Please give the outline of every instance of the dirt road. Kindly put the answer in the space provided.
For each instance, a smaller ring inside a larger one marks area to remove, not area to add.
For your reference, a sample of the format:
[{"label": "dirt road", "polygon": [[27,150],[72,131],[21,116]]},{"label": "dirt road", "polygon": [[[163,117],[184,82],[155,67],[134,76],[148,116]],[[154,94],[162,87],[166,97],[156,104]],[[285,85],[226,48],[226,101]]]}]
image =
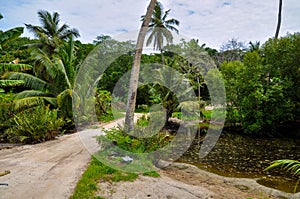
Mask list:
[{"label": "dirt road", "polygon": [[[100,134],[102,130],[98,129],[88,129],[74,134],[62,136],[54,140],[39,144],[33,145],[26,145],[9,149],[0,150],[0,171],[8,170],[12,173],[0,177],[0,183],[8,183],[8,186],[0,186],[0,199],[13,199],[24,198],[29,199],[68,198],[72,193],[81,175],[84,171],[91,157],[91,153],[96,152],[99,148],[94,136]],[[118,120],[104,125],[101,127],[107,129],[122,123],[123,119]]]}]

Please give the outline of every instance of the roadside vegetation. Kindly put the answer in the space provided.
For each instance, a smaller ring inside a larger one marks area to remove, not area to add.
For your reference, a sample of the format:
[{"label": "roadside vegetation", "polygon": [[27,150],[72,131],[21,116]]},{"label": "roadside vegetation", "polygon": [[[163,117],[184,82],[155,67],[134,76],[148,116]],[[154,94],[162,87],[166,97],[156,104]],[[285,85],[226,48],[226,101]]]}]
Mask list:
[{"label": "roadside vegetation", "polygon": [[[195,121],[199,123],[198,128],[205,134],[212,117],[212,111],[205,108],[211,106],[217,110],[219,104],[211,99],[208,85],[209,81],[223,78],[226,92],[226,113],[225,130],[235,132],[242,136],[291,138],[300,139],[300,33],[289,33],[283,37],[273,37],[264,43],[256,42],[245,43],[232,39],[225,42],[219,50],[208,47],[204,44],[200,44],[197,39],[183,40],[176,44],[173,43],[172,31],[178,33],[179,20],[173,18],[169,19],[170,10],[165,11],[161,3],[156,3],[149,26],[147,45],[154,44],[153,48],[160,53],[142,54],[140,63],[145,64],[159,63],[167,66],[182,74],[182,81],[188,82],[195,97],[190,101],[180,102],[179,97],[159,81],[150,84],[139,86],[134,107],[140,112],[148,113],[154,105],[162,105],[166,110],[166,125],[153,136],[146,138],[126,134],[126,129],[117,128],[108,130],[105,136],[99,137],[98,141],[105,147],[112,142],[118,147],[134,153],[148,153],[164,146],[171,142],[176,133],[167,128],[171,125],[170,118],[176,118],[180,121]],[[22,27],[17,27],[10,30],[0,30],[0,143],[13,143],[34,144],[53,139],[60,135],[75,132],[75,123],[72,108],[74,85],[80,67],[90,52],[98,45],[108,52],[117,46],[123,50],[135,48],[131,41],[121,42],[117,41],[106,35],[99,35],[93,42],[86,44],[79,42],[80,31],[71,27],[67,24],[61,25],[59,13],[42,10],[37,13],[41,25],[26,24]],[[114,113],[110,105],[114,104],[126,112],[126,101],[125,96],[113,96],[112,94],[119,79],[127,72],[131,70],[134,62],[134,52],[129,52],[114,60],[98,81],[94,89],[95,111],[99,122],[107,122],[119,117],[122,113]],[[122,180],[134,180],[139,175],[115,170],[106,166],[93,158],[87,170],[80,181],[72,198],[91,198],[97,190],[97,183],[101,179],[116,182]],[[295,175],[299,175],[299,162],[275,161],[267,170],[281,166],[290,171],[294,171]],[[136,125],[136,132],[142,134],[154,132],[147,132],[147,126],[153,115],[139,119]],[[143,74],[145,79],[150,73],[167,81],[169,77],[164,77],[165,71],[158,67],[151,71],[147,71]],[[32,33],[35,39],[21,37],[25,27]],[[181,113],[184,108],[197,113],[196,117]],[[129,88],[122,84],[120,88],[124,93],[128,93]],[[207,69],[206,65],[213,65],[212,70]],[[207,74],[211,79],[204,78]],[[199,69],[199,59],[202,65]],[[141,20],[146,20],[144,15]],[[103,155],[108,155],[104,150]],[[277,29],[279,32],[280,22]],[[150,159],[147,163],[152,164]]]}]

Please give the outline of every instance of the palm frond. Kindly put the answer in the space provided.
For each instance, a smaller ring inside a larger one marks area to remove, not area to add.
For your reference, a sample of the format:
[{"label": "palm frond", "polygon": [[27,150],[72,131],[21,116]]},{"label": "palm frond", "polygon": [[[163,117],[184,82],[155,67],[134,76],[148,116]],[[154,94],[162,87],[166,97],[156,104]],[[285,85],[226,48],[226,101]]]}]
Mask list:
[{"label": "palm frond", "polygon": [[45,67],[46,70],[48,75],[52,78],[55,79],[57,75],[57,71],[55,66],[49,56],[43,50],[39,49],[36,49],[31,53],[34,58],[36,61],[38,63]]},{"label": "palm frond", "polygon": [[30,24],[25,24],[25,26],[29,32],[33,33],[35,37],[41,38],[40,37],[40,36],[42,32],[40,31],[42,31],[38,26],[34,26]]},{"label": "palm frond", "polygon": [[169,10],[165,11],[165,13],[163,17],[162,18],[163,21],[165,21],[168,15],[171,10],[170,8]]},{"label": "palm frond", "polygon": [[65,80],[66,85],[67,83],[68,88],[72,88],[72,86],[69,80],[65,67],[62,61],[60,60],[62,59],[56,58],[54,59],[55,65],[60,73],[62,74]]},{"label": "palm frond", "polygon": [[45,103],[50,104],[56,107],[57,107],[57,99],[52,97],[42,97],[36,96],[38,97],[29,97],[21,99],[17,99],[13,101],[13,105],[12,106],[15,111],[21,110],[25,108],[28,108],[41,105],[45,105]]},{"label": "palm frond", "polygon": [[24,85],[24,81],[22,80],[0,80],[0,88],[11,87],[15,87]]},{"label": "palm frond", "polygon": [[[154,36],[155,38],[155,33],[156,32],[152,31],[148,38],[146,42],[146,46],[148,46],[152,43]],[[154,46],[154,48],[155,48],[155,47]]]},{"label": "palm frond", "polygon": [[0,63],[0,74],[7,72],[15,72],[13,71],[17,72],[20,71],[31,70],[32,68],[32,66],[27,64],[12,64],[4,63]]},{"label": "palm frond", "polygon": [[173,26],[168,24],[166,24],[166,28],[172,31],[174,31],[178,34],[179,34],[179,30]]},{"label": "palm frond", "polygon": [[167,44],[169,44],[173,43],[173,36],[171,32],[172,31],[170,31],[167,29],[163,29],[161,30],[162,32],[163,37],[161,38],[165,38],[167,40]]},{"label": "palm frond", "polygon": [[18,27],[11,29],[7,31],[1,33],[0,36],[0,45],[3,45],[9,41],[11,41],[15,39],[20,36],[23,32],[24,28],[22,27]]},{"label": "palm frond", "polygon": [[295,160],[284,159],[282,160],[276,160],[272,162],[270,166],[264,169],[264,171],[268,171],[277,168],[282,168],[289,172],[290,172],[294,175],[299,177],[299,178],[295,185],[294,189],[294,193],[296,193],[297,187],[300,181],[300,162]]},{"label": "palm frond", "polygon": [[26,90],[24,91],[23,91],[19,93],[16,94],[15,97],[16,100],[30,97],[47,97],[47,94],[45,92],[36,90]]},{"label": "palm frond", "polygon": [[44,81],[39,78],[29,74],[18,72],[14,72],[12,73],[7,73],[7,78],[10,80],[23,80],[24,82],[24,86],[25,86],[32,89],[37,90],[45,91],[49,89],[49,87],[50,87],[48,83]]},{"label": "palm frond", "polygon": [[12,106],[15,111],[21,110],[22,109],[26,107],[27,108],[39,105],[43,105],[44,104],[44,100],[42,98],[38,97],[27,97],[29,98],[18,99],[13,101],[13,106]]},{"label": "palm frond", "polygon": [[277,168],[282,168],[288,171],[293,173],[295,175],[299,175],[300,177],[300,162],[295,160],[284,159],[282,160],[277,160],[272,162],[270,166],[263,170],[266,171]]},{"label": "palm frond", "polygon": [[58,106],[62,106],[63,104],[66,100],[66,98],[70,97],[71,99],[72,97],[72,90],[70,89],[66,89],[57,96],[57,100]]}]

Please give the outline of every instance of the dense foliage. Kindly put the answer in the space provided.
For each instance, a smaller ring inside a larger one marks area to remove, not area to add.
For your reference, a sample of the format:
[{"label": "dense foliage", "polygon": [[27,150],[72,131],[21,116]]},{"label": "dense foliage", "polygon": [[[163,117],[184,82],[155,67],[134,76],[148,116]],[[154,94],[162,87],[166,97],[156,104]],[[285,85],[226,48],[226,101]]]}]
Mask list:
[{"label": "dense foliage", "polygon": [[[202,113],[205,105],[212,103],[207,85],[221,80],[217,73],[220,69],[225,82],[227,105],[227,126],[234,128],[242,128],[244,133],[266,136],[299,136],[300,106],[300,33],[294,33],[281,38],[272,38],[263,44],[250,42],[249,48],[242,42],[232,39],[226,42],[219,51],[199,44],[195,38],[189,41],[181,40],[177,45],[170,42],[164,47],[156,42],[156,47],[159,47],[160,54],[143,54],[140,63],[144,65],[155,63],[168,66],[182,74],[191,85],[199,104],[198,110]],[[1,141],[13,140],[7,133],[12,134],[12,130],[6,129],[21,128],[19,119],[26,115],[38,110],[44,111],[44,109],[33,107],[48,106],[47,111],[57,114],[58,121],[63,117],[63,129],[74,128],[74,122],[72,110],[73,88],[78,71],[87,56],[97,46],[103,52],[127,52],[115,58],[101,77],[95,90],[95,108],[98,119],[106,121],[113,118],[111,103],[116,101],[124,110],[125,106],[126,95],[118,96],[111,96],[118,81],[123,94],[127,92],[128,87],[126,82],[119,82],[123,75],[130,71],[132,66],[134,45],[132,41],[120,42],[113,39],[109,36],[103,35],[98,36],[93,44],[84,44],[74,38],[80,36],[79,31],[66,24],[60,25],[59,14],[41,10],[37,13],[42,26],[26,24],[26,28],[34,34],[35,39],[19,37],[25,28],[19,27],[6,31],[0,30],[0,90],[1,94],[0,109],[1,116],[0,121]],[[159,104],[165,107],[167,111],[167,117],[171,117],[173,112],[179,112],[182,105],[178,101],[177,96],[158,82],[138,87],[137,106],[147,112],[152,105]],[[161,21],[178,26],[180,22],[174,19],[167,20],[164,16],[168,15],[169,11],[164,12],[161,5],[157,5],[157,9],[152,19],[162,17]],[[152,39],[161,41],[160,37],[167,37],[158,33],[154,21],[152,21]],[[34,139],[13,139],[23,142],[39,142],[49,138],[45,134],[45,137]],[[155,74],[159,75],[162,71],[154,67]],[[177,32],[176,27],[168,26],[170,30]],[[213,70],[209,71],[207,66],[212,66]],[[154,71],[147,71],[147,73],[154,73]],[[24,122],[23,128],[27,128]],[[210,81],[206,77],[211,77]],[[58,125],[56,129],[61,129]]]},{"label": "dense foliage", "polygon": [[265,43],[259,51],[246,52],[243,61],[224,62],[220,67],[226,81],[226,90],[228,105],[228,122],[236,124],[240,123],[246,133],[259,133],[263,135],[278,135],[284,132],[286,136],[299,134],[297,130],[299,126],[299,83],[300,74],[299,72],[300,34],[294,34],[278,39],[271,39]]},{"label": "dense foliage", "polygon": [[13,123],[11,127],[5,131],[6,135],[11,142],[31,143],[35,143],[42,142],[53,139],[61,132],[61,128],[64,124],[64,120],[58,116],[58,110],[50,110],[49,107],[39,106],[31,109],[26,110],[15,115],[13,119]]}]

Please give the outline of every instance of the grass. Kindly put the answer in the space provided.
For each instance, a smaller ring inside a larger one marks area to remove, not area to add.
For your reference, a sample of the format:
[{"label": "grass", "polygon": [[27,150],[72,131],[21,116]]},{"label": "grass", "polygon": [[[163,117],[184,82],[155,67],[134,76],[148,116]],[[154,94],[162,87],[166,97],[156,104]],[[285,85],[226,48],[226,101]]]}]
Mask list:
[{"label": "grass", "polygon": [[[94,198],[101,199],[102,197],[96,195],[97,191],[101,189],[98,184],[102,181],[112,182],[127,181],[134,181],[138,177],[137,173],[126,172],[112,168],[103,164],[107,158],[110,154],[110,152],[114,149],[110,147],[108,151],[104,150],[100,151],[93,156],[91,161],[88,166],[86,170],[81,177],[75,189],[73,194],[69,199],[77,199]],[[114,161],[115,161],[118,166],[121,166],[116,168],[122,168],[126,171],[145,171],[139,173],[145,176],[155,177],[159,177],[158,173],[152,169],[145,170],[144,168],[153,168],[152,162],[146,158],[142,158],[138,162],[138,158],[134,157],[136,160],[129,164],[120,165],[119,160],[109,160],[113,162],[105,162],[109,165],[114,165]],[[144,118],[138,122],[140,126],[144,126],[149,122]],[[105,121],[105,122],[110,121],[117,118],[111,117],[106,116],[106,118],[102,118],[102,122]],[[125,116],[120,113],[115,113],[114,117],[115,116],[120,118]],[[102,162],[99,161],[100,158]]]},{"label": "grass", "polygon": [[[173,114],[172,112],[172,117],[175,117],[179,119],[188,120],[186,121],[193,120],[199,120],[200,118],[198,117],[190,117],[186,116],[184,117],[182,116],[182,112],[174,112]],[[202,118],[206,120],[210,120],[212,115],[212,110],[203,110],[202,113],[203,114],[201,118]]]},{"label": "grass", "polygon": [[124,117],[124,113],[120,112],[115,112],[113,113],[105,114],[98,116],[99,121],[103,123],[106,123],[114,120],[119,119]]},{"label": "grass", "polygon": [[95,158],[93,156],[92,159],[89,165],[86,170],[83,174],[77,185],[73,194],[70,198],[71,199],[83,199],[98,198],[98,199],[102,198],[98,196],[96,197],[95,194],[98,190],[98,181],[99,183],[101,179],[102,180],[113,182],[126,181],[134,181],[138,176],[137,174],[133,173],[127,173],[113,169],[103,164]]}]

